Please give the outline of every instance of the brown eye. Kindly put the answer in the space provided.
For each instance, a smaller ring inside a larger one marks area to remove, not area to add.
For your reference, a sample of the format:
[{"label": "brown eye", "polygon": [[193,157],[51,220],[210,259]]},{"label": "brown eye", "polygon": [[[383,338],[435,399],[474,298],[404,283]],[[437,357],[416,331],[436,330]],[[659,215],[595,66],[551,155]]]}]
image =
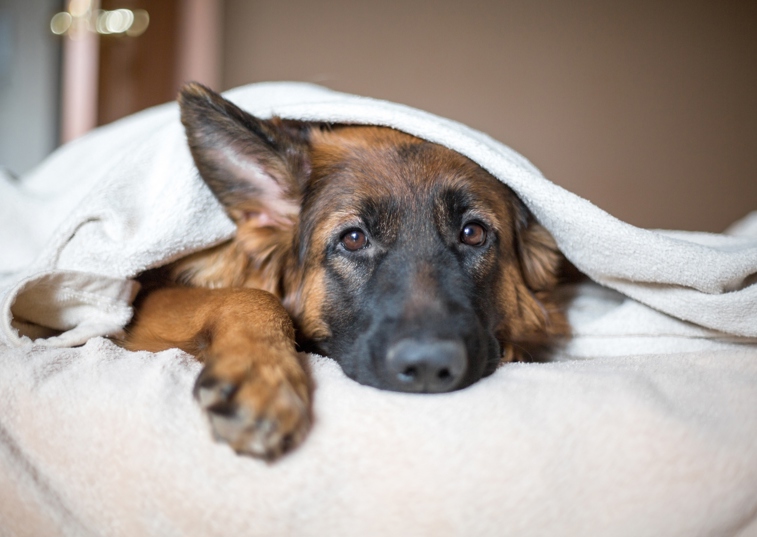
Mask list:
[{"label": "brown eye", "polygon": [[471,246],[479,246],[483,244],[486,239],[487,234],[485,229],[482,225],[475,223],[468,223],[463,228],[461,232],[460,239],[464,244]]},{"label": "brown eye", "polygon": [[353,229],[346,232],[341,238],[341,242],[347,251],[355,251],[364,248],[367,244],[367,238],[364,232],[358,229]]}]

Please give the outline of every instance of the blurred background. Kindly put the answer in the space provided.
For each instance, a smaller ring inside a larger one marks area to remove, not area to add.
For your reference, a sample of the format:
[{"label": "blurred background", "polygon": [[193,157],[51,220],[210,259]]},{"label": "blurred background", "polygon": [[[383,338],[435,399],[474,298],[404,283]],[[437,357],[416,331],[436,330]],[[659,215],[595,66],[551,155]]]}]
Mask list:
[{"label": "blurred background", "polygon": [[615,216],[638,226],[718,231],[757,207],[757,1],[545,0],[385,0],[381,1],[313,0],[0,0],[0,163],[18,174],[30,170],[57,146],[93,128],[150,106],[172,100],[183,80],[198,80],[218,90],[263,80],[303,80],[340,90],[400,102],[466,123],[489,134],[524,154],[556,183],[588,199]]}]

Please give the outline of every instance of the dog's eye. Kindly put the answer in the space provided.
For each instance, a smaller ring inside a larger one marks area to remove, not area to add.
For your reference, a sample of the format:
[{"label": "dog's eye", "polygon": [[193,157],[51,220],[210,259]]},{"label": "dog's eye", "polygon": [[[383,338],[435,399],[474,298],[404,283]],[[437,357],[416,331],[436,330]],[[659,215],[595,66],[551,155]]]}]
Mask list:
[{"label": "dog's eye", "polygon": [[471,246],[480,246],[485,242],[487,234],[486,229],[481,225],[477,223],[467,223],[463,228],[460,235],[460,240],[465,244]]},{"label": "dog's eye", "polygon": [[368,243],[367,237],[363,231],[359,229],[350,229],[341,236],[341,242],[345,249],[349,251],[356,251],[366,247]]}]

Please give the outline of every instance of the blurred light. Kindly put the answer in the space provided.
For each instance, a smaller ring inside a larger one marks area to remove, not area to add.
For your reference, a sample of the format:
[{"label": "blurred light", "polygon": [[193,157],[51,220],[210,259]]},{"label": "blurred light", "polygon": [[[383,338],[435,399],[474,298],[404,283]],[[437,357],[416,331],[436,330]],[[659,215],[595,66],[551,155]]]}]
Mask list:
[{"label": "blurred light", "polygon": [[99,34],[104,34],[109,33],[105,25],[106,19],[105,14],[108,12],[99,11],[96,18],[95,27],[95,31]]},{"label": "blurred light", "polygon": [[133,12],[134,19],[132,24],[130,28],[126,30],[126,34],[132,37],[140,36],[146,30],[149,25],[150,18],[148,12],[142,9],[138,9]]},{"label": "blurred light", "polygon": [[98,21],[97,28],[100,33],[111,34],[116,34],[125,33],[131,26],[134,20],[134,15],[132,11],[127,9],[119,9],[112,11],[103,11],[98,14]]},{"label": "blurred light", "polygon": [[94,31],[102,35],[109,35],[113,34],[120,35],[125,34],[131,37],[140,36],[149,26],[149,15],[146,10],[138,9],[133,11],[128,9],[106,10],[98,10],[96,14],[91,13],[91,0],[72,0],[69,4],[69,11],[56,14],[52,19],[50,25],[52,32],[57,35],[65,34],[73,38],[81,37],[82,33],[91,30],[94,26]]},{"label": "blurred light", "polygon": [[91,29],[89,18],[81,17],[74,17],[71,25],[69,29],[66,33],[66,35],[73,39],[80,39],[84,37],[86,33],[90,31]]},{"label": "blurred light", "polygon": [[76,18],[83,17],[87,15],[91,8],[91,0],[71,0],[69,3],[69,12],[71,16]]},{"label": "blurred light", "polygon": [[73,21],[73,18],[70,13],[66,12],[62,12],[55,14],[52,19],[50,25],[52,32],[57,35],[61,35],[67,32],[71,26]]}]

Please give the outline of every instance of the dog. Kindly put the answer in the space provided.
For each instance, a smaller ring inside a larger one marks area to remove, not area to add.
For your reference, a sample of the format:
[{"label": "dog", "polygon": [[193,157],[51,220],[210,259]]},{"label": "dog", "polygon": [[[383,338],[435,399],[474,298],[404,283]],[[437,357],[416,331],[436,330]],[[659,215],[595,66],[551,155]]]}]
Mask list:
[{"label": "dog", "polygon": [[179,103],[189,147],[199,173],[237,226],[234,239],[142,276],[143,290],[135,303],[136,312],[123,343],[130,350],[158,351],[177,347],[197,357],[204,365],[193,392],[208,416],[214,436],[240,453],[273,461],[302,442],[311,426],[313,387],[300,351],[315,352],[335,359],[351,379],[376,388],[406,392],[438,393],[461,389],[492,373],[501,363],[522,359],[570,331],[554,297],[562,258],[551,237],[509,188],[468,158],[444,147],[386,127],[324,124],[254,117],[199,83],[190,83],[180,90]]}]

